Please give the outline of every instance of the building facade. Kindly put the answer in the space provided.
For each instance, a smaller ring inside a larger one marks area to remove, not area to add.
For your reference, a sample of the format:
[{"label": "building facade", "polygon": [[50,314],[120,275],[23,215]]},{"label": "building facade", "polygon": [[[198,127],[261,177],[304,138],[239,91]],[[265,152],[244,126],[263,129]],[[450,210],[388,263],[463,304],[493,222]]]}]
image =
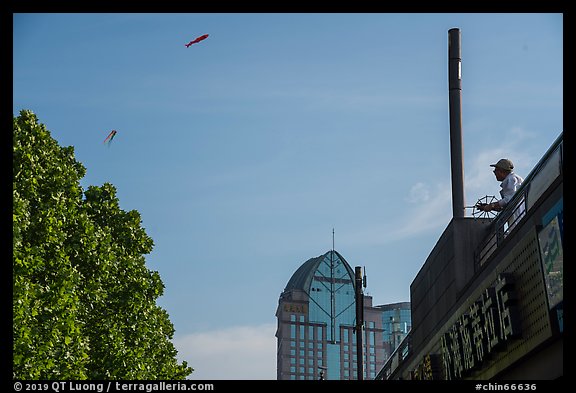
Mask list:
[{"label": "building facade", "polygon": [[[292,276],[279,298],[279,303],[276,314],[278,325],[276,333],[277,341],[277,380],[314,380],[321,379],[342,380],[357,379],[358,365],[356,321],[355,272],[338,252],[331,250],[323,255],[310,259],[300,266]],[[372,298],[364,295],[364,328],[362,332],[362,374],[364,379],[373,379],[384,363],[382,310],[372,306]]]},{"label": "building facade", "polygon": [[375,306],[382,311],[383,337],[384,347],[384,360],[387,360],[407,335],[411,329],[412,324],[411,319],[411,311],[410,302],[399,302],[390,304]]},{"label": "building facade", "polygon": [[564,245],[563,184],[563,138],[561,134],[525,180],[505,209],[492,219],[453,218],[413,281],[410,288],[413,328],[377,375],[377,379],[510,380],[549,380],[563,378],[563,263]]}]

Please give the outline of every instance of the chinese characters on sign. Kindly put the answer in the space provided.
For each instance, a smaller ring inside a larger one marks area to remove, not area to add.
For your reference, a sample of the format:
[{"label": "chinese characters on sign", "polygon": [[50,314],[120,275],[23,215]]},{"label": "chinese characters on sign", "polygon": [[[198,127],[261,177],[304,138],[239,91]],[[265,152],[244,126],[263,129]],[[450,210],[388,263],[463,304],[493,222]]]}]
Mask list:
[{"label": "chinese characters on sign", "polygon": [[441,356],[437,354],[427,354],[422,361],[416,368],[412,373],[412,379],[419,380],[437,380],[443,378],[441,377],[442,371]]},{"label": "chinese characters on sign", "polygon": [[285,303],[284,306],[284,311],[290,313],[306,314],[307,312],[307,305],[305,304]]},{"label": "chinese characters on sign", "polygon": [[[480,368],[490,354],[503,347],[507,341],[520,336],[520,319],[517,298],[514,285],[514,276],[510,273],[503,273],[498,276],[495,286],[486,288],[480,297],[470,305],[444,333],[441,337],[441,361],[443,366],[445,379],[460,379],[473,370]],[[416,372],[415,376],[423,378],[434,376],[431,372],[423,373],[425,367],[420,372]]]}]

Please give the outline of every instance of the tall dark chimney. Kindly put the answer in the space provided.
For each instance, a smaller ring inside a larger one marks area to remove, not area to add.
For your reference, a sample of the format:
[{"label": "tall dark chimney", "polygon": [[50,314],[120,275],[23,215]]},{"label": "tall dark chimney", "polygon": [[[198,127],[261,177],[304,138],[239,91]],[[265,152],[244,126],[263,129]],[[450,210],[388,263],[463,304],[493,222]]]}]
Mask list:
[{"label": "tall dark chimney", "polygon": [[453,214],[453,218],[465,216],[464,185],[463,156],[462,131],[461,98],[461,48],[460,43],[461,39],[460,30],[457,28],[453,28],[448,31],[449,35],[448,45],[449,69],[449,102],[450,124],[450,142],[451,164],[452,194]]}]

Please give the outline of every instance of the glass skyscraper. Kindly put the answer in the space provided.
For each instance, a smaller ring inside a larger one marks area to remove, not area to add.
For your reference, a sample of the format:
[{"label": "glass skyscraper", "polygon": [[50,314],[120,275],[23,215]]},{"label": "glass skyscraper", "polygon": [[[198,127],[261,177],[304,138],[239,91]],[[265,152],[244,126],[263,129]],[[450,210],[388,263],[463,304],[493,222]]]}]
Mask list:
[{"label": "glass skyscraper", "polygon": [[[281,380],[288,379],[357,379],[356,319],[355,286],[354,271],[346,261],[338,252],[331,250],[325,254],[308,260],[297,269],[290,279],[280,297],[276,316],[278,320],[277,336],[277,378]],[[364,295],[364,328],[361,333],[363,347],[362,354],[363,378],[372,379],[384,363],[382,312],[379,308],[372,307],[372,298]]]},{"label": "glass skyscraper", "polygon": [[381,305],[376,307],[382,310],[383,337],[384,343],[384,357],[386,361],[406,336],[411,329],[411,306],[410,302],[400,302],[391,304]]}]

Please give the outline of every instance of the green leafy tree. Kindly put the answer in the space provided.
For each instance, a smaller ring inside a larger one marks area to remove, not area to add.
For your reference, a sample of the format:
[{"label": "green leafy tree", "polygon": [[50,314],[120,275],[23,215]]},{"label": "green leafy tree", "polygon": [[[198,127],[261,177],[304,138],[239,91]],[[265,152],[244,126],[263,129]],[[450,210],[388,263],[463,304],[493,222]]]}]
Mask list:
[{"label": "green leafy tree", "polygon": [[79,181],[85,174],[85,167],[75,159],[73,147],[60,147],[43,124],[39,124],[35,113],[22,110],[13,122],[13,377],[20,379],[183,379],[193,371],[185,361],[179,364],[176,358],[177,352],[172,343],[174,329],[166,311],[156,305],[156,299],[163,294],[164,286],[158,273],[146,268],[144,255],[152,252],[153,242],[141,226],[141,216],[134,210],[126,212],[120,209],[115,187],[107,182],[102,187],[90,186],[84,193]]}]

